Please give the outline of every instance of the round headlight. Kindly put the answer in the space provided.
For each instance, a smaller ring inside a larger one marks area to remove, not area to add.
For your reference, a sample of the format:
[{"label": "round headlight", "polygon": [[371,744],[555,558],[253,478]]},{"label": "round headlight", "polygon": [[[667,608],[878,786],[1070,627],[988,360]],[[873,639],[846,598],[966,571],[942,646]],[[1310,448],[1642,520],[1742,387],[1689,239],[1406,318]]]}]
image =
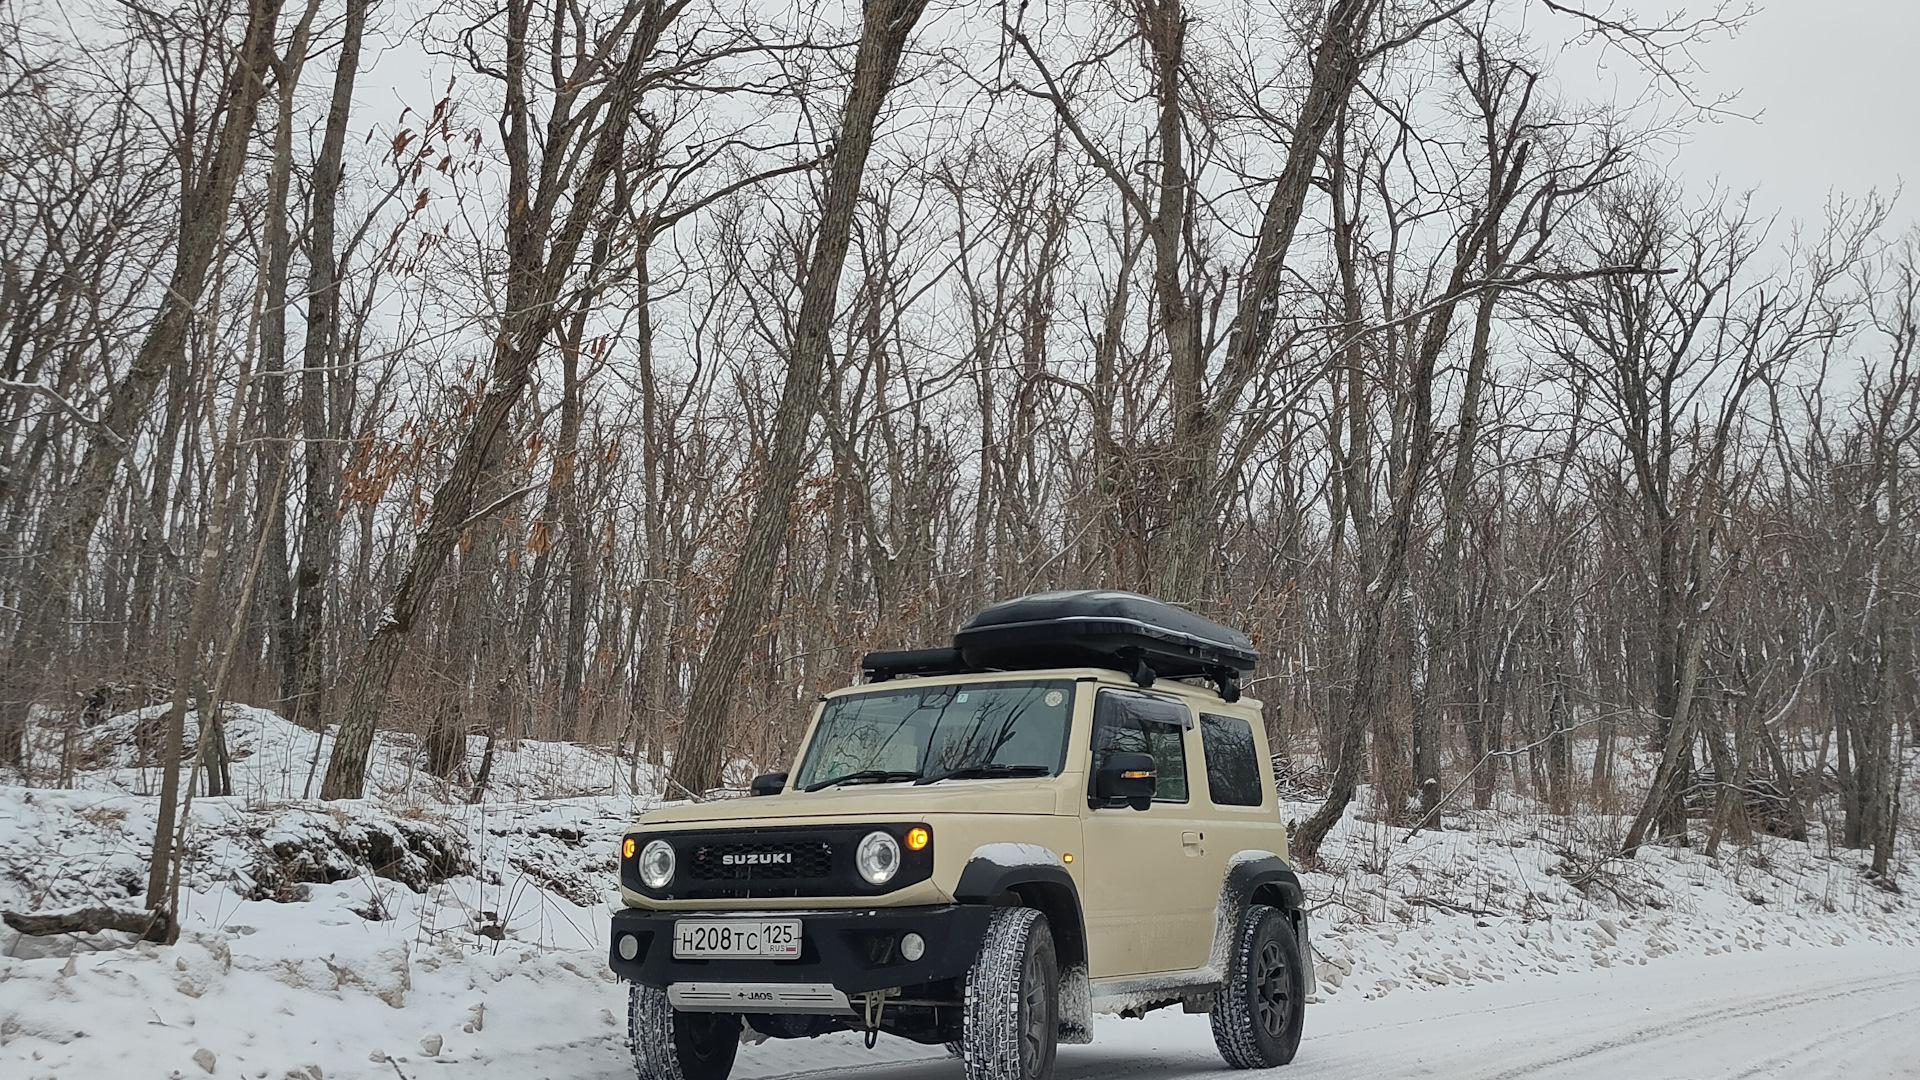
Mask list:
[{"label": "round headlight", "polygon": [[641,852],[639,859],[639,872],[641,880],[648,888],[663,889],[672,881],[675,869],[675,856],[672,846],[664,840],[656,839],[649,842]]},{"label": "round headlight", "polygon": [[889,832],[875,831],[864,837],[857,848],[856,863],[860,875],[870,884],[883,885],[896,875],[901,863],[901,850],[898,842]]}]

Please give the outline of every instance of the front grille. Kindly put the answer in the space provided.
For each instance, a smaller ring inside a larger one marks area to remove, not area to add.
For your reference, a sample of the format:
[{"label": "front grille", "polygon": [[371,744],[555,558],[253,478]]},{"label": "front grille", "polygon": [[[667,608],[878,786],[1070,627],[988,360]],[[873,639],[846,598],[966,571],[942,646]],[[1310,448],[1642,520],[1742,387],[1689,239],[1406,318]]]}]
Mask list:
[{"label": "front grille", "polygon": [[621,876],[627,887],[651,897],[670,900],[735,899],[883,895],[927,879],[932,874],[933,850],[904,851],[899,873],[884,886],[873,886],[862,880],[854,868],[854,852],[862,837],[875,829],[885,829],[901,839],[915,824],[910,822],[847,825],[718,828],[633,834],[640,849],[652,835],[664,838],[675,847],[678,867],[673,883],[663,890],[648,889],[639,879],[636,859],[621,859]]},{"label": "front grille", "polygon": [[827,878],[832,872],[832,845],[824,841],[769,843],[701,844],[694,847],[689,862],[689,876],[699,881],[748,881]]}]

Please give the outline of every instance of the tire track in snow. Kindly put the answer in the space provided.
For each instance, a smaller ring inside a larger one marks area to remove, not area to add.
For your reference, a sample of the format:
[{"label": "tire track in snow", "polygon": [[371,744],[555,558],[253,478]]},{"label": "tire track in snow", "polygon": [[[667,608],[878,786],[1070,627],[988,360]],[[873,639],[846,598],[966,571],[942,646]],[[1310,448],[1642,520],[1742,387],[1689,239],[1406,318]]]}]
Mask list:
[{"label": "tire track in snow", "polygon": [[1735,1020],[1750,1019],[1821,1003],[1920,984],[1920,975],[1904,976],[1873,976],[1844,980],[1815,988],[1803,988],[1707,1009],[1648,1026],[1635,1028],[1591,1043],[1576,1050],[1485,1075],[1487,1080],[1512,1080],[1623,1049],[1643,1050],[1651,1042],[1670,1040]]},{"label": "tire track in snow", "polygon": [[1815,1038],[1804,1041],[1783,1052],[1729,1076],[1728,1080],[1750,1080],[1755,1077],[1780,1074],[1786,1070],[1794,1070],[1800,1076],[1809,1057],[1830,1061],[1835,1043],[1857,1045],[1857,1041],[1848,1038],[1889,1023],[1910,1019],[1920,1006],[1910,1004],[1858,1023],[1828,1029]]}]

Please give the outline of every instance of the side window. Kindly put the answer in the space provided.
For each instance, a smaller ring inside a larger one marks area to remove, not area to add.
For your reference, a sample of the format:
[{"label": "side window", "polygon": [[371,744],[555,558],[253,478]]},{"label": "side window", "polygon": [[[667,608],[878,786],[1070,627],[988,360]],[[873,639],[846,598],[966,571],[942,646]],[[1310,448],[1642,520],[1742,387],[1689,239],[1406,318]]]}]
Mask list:
[{"label": "side window", "polygon": [[1215,806],[1258,806],[1263,801],[1256,746],[1250,724],[1245,719],[1202,713],[1200,719],[1209,795]]},{"label": "side window", "polygon": [[1102,691],[1097,698],[1093,734],[1093,770],[1096,774],[1113,752],[1137,752],[1150,754],[1155,761],[1156,781],[1155,801],[1185,803],[1190,798],[1183,741],[1184,732],[1191,722],[1185,706],[1156,698],[1113,691]]}]

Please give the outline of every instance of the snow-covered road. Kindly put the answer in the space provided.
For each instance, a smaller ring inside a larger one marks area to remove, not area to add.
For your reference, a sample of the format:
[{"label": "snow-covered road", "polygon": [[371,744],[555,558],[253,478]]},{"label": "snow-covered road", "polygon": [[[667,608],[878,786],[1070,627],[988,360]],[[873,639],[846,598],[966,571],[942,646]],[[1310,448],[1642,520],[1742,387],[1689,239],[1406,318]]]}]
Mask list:
[{"label": "snow-covered road", "polygon": [[[1398,1077],[1529,1078],[1631,1080],[1782,1077],[1863,1079],[1920,1077],[1920,949],[1849,946],[1664,959],[1654,963],[1483,985],[1395,993],[1378,1001],[1341,1000],[1311,1007],[1306,1035],[1295,1063],[1270,1075],[1301,1080],[1355,1080]],[[1102,1020],[1094,1045],[1061,1048],[1059,1080],[1176,1080],[1223,1073],[1204,1018],[1175,1011],[1136,1021]],[[908,1044],[884,1042],[872,1053],[839,1037],[802,1044],[772,1042],[744,1049],[734,1077],[743,1080],[853,1075],[862,1080],[957,1080],[959,1063]]]}]

